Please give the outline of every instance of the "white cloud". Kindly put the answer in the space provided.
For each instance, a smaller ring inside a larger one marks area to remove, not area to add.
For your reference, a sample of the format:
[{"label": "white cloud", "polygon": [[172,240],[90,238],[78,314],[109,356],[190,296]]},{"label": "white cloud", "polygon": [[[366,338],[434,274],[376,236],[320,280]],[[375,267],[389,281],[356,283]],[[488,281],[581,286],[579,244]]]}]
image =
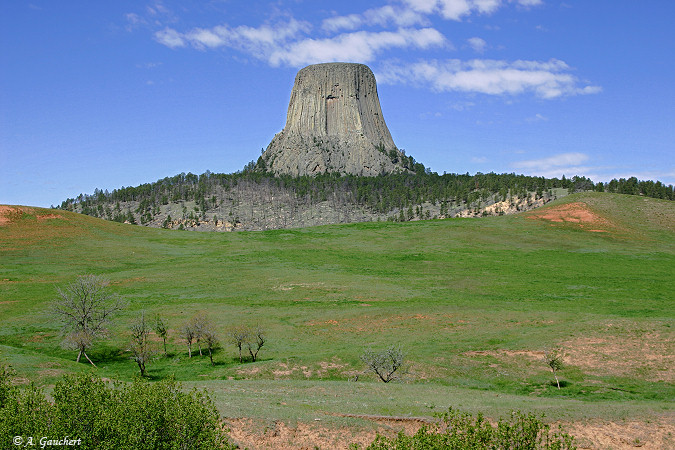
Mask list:
[{"label": "white cloud", "polygon": [[[543,4],[543,0],[516,0],[519,5],[527,7],[536,6]],[[513,2],[515,0],[509,0]]]},{"label": "white cloud", "polygon": [[480,156],[482,157],[472,157],[471,160],[472,163],[484,163],[488,162],[488,158],[484,156]]},{"label": "white cloud", "polygon": [[257,28],[245,26],[232,28],[226,25],[222,25],[207,29],[197,28],[184,33],[168,28],[156,33],[155,40],[171,48],[183,47],[189,45],[201,50],[225,47],[236,49],[268,62],[272,66],[286,65],[297,66],[321,62],[338,61],[366,63],[372,61],[379,52],[392,48],[413,48],[422,49],[447,44],[445,37],[434,28],[400,28],[395,31],[370,32],[362,31],[341,34],[329,38],[317,39],[302,37],[311,30],[310,24],[292,19],[286,23],[274,25],[263,25]]},{"label": "white cloud", "polygon": [[429,22],[421,14],[409,8],[395,7],[391,5],[387,5],[382,7],[367,10],[361,14],[352,14],[344,16],[336,16],[324,20],[321,27],[328,32],[336,32],[342,30],[353,30],[362,27],[375,25],[385,27],[391,25],[399,27],[408,27],[414,25],[425,25]]},{"label": "white cloud", "polygon": [[438,92],[454,91],[471,92],[495,95],[514,95],[530,92],[541,98],[548,99],[564,96],[597,93],[601,89],[596,86],[580,86],[581,82],[574,76],[569,73],[570,69],[563,61],[553,59],[548,61],[527,61],[521,60],[513,62],[494,60],[476,60],[464,61],[453,59],[444,61],[424,61],[405,66],[387,66],[378,80],[387,83],[407,83],[427,85]]},{"label": "white cloud", "polygon": [[[504,0],[401,0],[406,6],[414,11],[425,14],[430,14],[435,13],[440,14],[443,18],[451,20],[459,21],[463,18],[474,13],[483,14],[492,14],[502,6],[505,2]],[[523,6],[532,6],[541,3],[541,0],[509,0],[509,2],[516,2]]]},{"label": "white cloud", "polygon": [[472,38],[467,39],[467,41],[469,45],[475,52],[479,53],[483,53],[487,47],[487,42],[484,40],[480,38],[476,37],[472,37]]},{"label": "white cloud", "polygon": [[549,170],[554,168],[578,165],[588,161],[589,156],[583,153],[562,153],[545,158],[539,159],[521,161],[513,163],[513,167],[524,169]]},{"label": "white cloud", "polygon": [[346,16],[335,16],[324,20],[322,24],[323,29],[329,32],[335,32],[341,30],[353,30],[363,25],[364,19],[362,15],[356,14],[351,14]]},{"label": "white cloud", "polygon": [[593,178],[589,173],[597,168],[592,167],[584,164],[589,160],[589,156],[583,153],[563,153],[544,158],[520,161],[512,163],[512,167],[516,169],[532,175],[548,177],[548,178],[557,177],[559,178],[563,176],[570,177],[576,175]]},{"label": "white cloud", "polygon": [[156,33],[154,38],[159,42],[172,48],[189,45],[201,50],[208,48],[213,49],[223,47],[233,48],[250,54],[263,60],[278,48],[298,38],[300,34],[308,32],[312,27],[309,23],[291,19],[287,22],[271,25],[264,24],[259,27],[240,26],[232,28],[227,25],[220,25],[208,29],[202,28],[196,28],[184,33],[168,28]]},{"label": "white cloud", "polygon": [[444,36],[432,27],[422,29],[400,29],[395,32],[368,32],[362,31],[342,34],[332,38],[320,39],[305,39],[277,49],[269,57],[269,62],[275,66],[283,64],[293,66],[299,66],[313,63],[334,61],[357,62],[369,62],[373,60],[378,52],[388,48],[406,48],[410,47],[424,49],[429,47],[442,45],[445,41]]},{"label": "white cloud", "polygon": [[166,29],[156,32],[154,36],[157,41],[162,44],[171,48],[184,47],[186,44],[182,34],[175,30],[168,28],[164,28]]}]

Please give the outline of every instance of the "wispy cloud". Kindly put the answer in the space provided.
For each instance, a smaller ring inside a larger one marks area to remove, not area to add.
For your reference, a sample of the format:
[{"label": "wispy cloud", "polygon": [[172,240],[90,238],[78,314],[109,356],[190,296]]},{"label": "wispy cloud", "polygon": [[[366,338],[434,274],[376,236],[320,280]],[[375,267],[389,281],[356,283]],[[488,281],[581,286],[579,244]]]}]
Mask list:
[{"label": "wispy cloud", "polygon": [[302,34],[308,32],[312,26],[307,22],[291,19],[287,21],[272,25],[266,24],[256,27],[243,26],[231,27],[225,24],[209,28],[197,28],[181,33],[174,29],[168,28],[155,33],[155,40],[171,48],[190,46],[201,50],[228,47],[242,51],[263,59],[277,49],[296,39]]},{"label": "wispy cloud", "polygon": [[583,153],[561,153],[544,158],[519,161],[512,163],[512,167],[516,169],[532,175],[548,177],[560,177],[563,175],[570,176],[579,175],[590,176],[589,174],[594,168],[584,164],[588,162],[589,156]]},{"label": "wispy cloud", "polygon": [[196,28],[184,33],[168,28],[155,33],[155,40],[171,48],[183,47],[189,45],[198,49],[228,47],[243,51],[268,62],[272,66],[286,65],[291,66],[300,66],[319,62],[342,61],[371,62],[380,51],[391,48],[411,48],[424,49],[445,44],[446,40],[442,34],[433,28],[401,28],[395,31],[386,31],[374,32],[360,31],[340,34],[331,38],[315,39],[303,36],[312,28],[308,23],[292,19],[288,22],[274,26],[264,25],[256,28],[245,26],[232,28],[226,25],[222,25],[211,28]]},{"label": "wispy cloud", "polygon": [[[420,85],[439,92],[462,92],[512,96],[531,93],[540,98],[548,99],[599,92],[602,88],[585,83],[573,74],[573,70],[563,61],[556,59],[544,61],[477,59],[469,60],[451,59],[447,60],[421,59],[412,63],[394,63],[381,56],[392,50],[426,50],[434,48],[454,49],[450,41],[437,29],[430,25],[432,15],[449,20],[460,20],[473,14],[490,14],[509,4],[527,8],[542,4],[541,0],[391,0],[389,4],[353,14],[329,17],[320,22],[320,34],[312,23],[293,18],[289,13],[283,21],[255,26],[232,26],[224,24],[208,28],[196,27],[183,32],[169,25],[153,34],[156,41],[170,48],[194,48],[202,51],[227,48],[236,50],[275,66],[301,67],[308,64],[336,61],[371,63],[381,83]],[[465,42],[477,53],[484,53],[489,45],[480,37],[471,37]],[[148,9],[150,16],[172,16],[159,0]],[[127,17],[130,26],[140,23],[142,17],[130,13]],[[371,30],[380,26],[382,30]]]},{"label": "wispy cloud", "polygon": [[323,20],[322,27],[326,32],[337,32],[341,30],[354,30],[363,27],[374,25],[384,27],[392,25],[398,27],[407,27],[415,25],[427,25],[428,21],[423,15],[409,8],[391,5],[388,5],[378,8],[369,9],[360,14],[351,14],[343,16],[336,16]]},{"label": "wispy cloud", "polygon": [[539,98],[549,99],[563,96],[598,93],[601,89],[596,86],[583,86],[580,80],[570,73],[571,69],[565,62],[555,59],[547,61],[528,61],[520,60],[512,62],[497,60],[482,60],[478,59],[467,61],[452,59],[444,61],[431,60],[405,65],[388,65],[380,75],[380,81],[388,83],[406,83],[428,85],[438,92],[456,91],[471,92],[495,95],[514,95],[532,91]]},{"label": "wispy cloud", "polygon": [[182,34],[173,29],[168,27],[155,33],[154,36],[156,41],[170,48],[174,48],[183,47],[187,44]]},{"label": "wispy cloud", "polygon": [[446,19],[458,21],[473,14],[491,14],[507,3],[514,3],[520,6],[527,7],[536,6],[542,4],[542,0],[438,0],[402,0],[405,5],[414,11],[425,14],[438,14]]},{"label": "wispy cloud", "polygon": [[478,37],[473,37],[466,40],[468,44],[475,52],[483,54],[484,52],[487,47],[487,42],[484,40]]},{"label": "wispy cloud", "polygon": [[269,57],[269,62],[273,65],[284,65],[296,66],[321,62],[338,61],[370,62],[374,59],[377,53],[389,48],[411,48],[424,49],[433,46],[441,46],[445,41],[444,35],[432,28],[425,28],[421,29],[400,29],[394,32],[368,32],[364,31],[342,34],[332,38],[322,39],[305,39],[275,50]]}]

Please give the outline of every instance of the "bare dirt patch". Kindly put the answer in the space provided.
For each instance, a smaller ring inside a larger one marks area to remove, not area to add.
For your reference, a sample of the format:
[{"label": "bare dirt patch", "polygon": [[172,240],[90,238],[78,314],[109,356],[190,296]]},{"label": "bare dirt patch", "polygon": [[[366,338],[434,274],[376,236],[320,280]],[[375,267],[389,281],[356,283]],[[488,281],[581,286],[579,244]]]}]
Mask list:
[{"label": "bare dirt patch", "polygon": [[[321,418],[317,418],[314,423],[302,423],[288,424],[281,421],[267,421],[242,418],[231,418],[224,421],[232,440],[241,447],[252,449],[301,449],[324,448],[347,449],[352,442],[364,448],[374,440],[377,432],[391,438],[401,431],[409,435],[414,434],[421,426],[430,424],[434,419],[421,417],[397,417],[339,414],[342,417],[351,417],[372,422],[373,427],[361,426],[340,426],[324,424]],[[565,431],[575,436],[578,449],[632,449],[637,447],[650,450],[675,448],[675,417],[669,416],[646,421],[630,420],[618,422],[609,422],[597,420],[563,424]]]},{"label": "bare dirt patch", "polygon": [[23,211],[20,208],[3,205],[0,205],[0,227],[11,223],[16,220],[18,214],[19,218]]},{"label": "bare dirt patch", "polygon": [[607,232],[615,226],[608,220],[592,211],[585,202],[574,202],[554,207],[548,208],[543,211],[528,214],[527,217],[531,219],[536,219],[563,224],[574,224],[589,231],[596,232]]},{"label": "bare dirt patch", "polygon": [[566,350],[568,363],[595,375],[608,375],[636,377],[650,381],[664,381],[670,383],[675,382],[675,340],[670,336],[653,331],[647,332],[633,331],[614,337],[583,337],[577,338],[563,344]]},{"label": "bare dirt patch", "polygon": [[584,423],[580,422],[570,424],[565,426],[566,431],[575,436],[578,449],[628,449],[639,448],[651,450],[675,448],[675,417],[671,416],[649,421],[641,421],[605,422],[593,421]]},{"label": "bare dirt patch", "polygon": [[239,369],[237,370],[237,374],[241,376],[253,376],[257,374],[261,371],[260,367],[252,367],[254,368],[246,369]]},{"label": "bare dirt patch", "polygon": [[376,417],[359,416],[357,417],[372,421],[377,425],[373,427],[353,427],[324,425],[321,418],[317,418],[314,423],[305,423],[287,424],[281,421],[266,421],[241,418],[226,419],[224,424],[230,431],[231,439],[242,448],[248,448],[252,450],[263,449],[347,449],[352,442],[363,448],[370,444],[375,438],[377,433],[392,437],[401,430],[409,434],[416,432],[423,423],[416,419]]},{"label": "bare dirt patch", "polygon": [[[586,373],[598,376],[617,376],[632,377],[653,382],[661,381],[671,383],[675,382],[675,339],[670,332],[642,331],[627,325],[614,325],[610,323],[606,325],[601,336],[588,336],[580,337],[561,343],[560,347],[565,350],[565,364],[577,367]],[[503,361],[511,361],[524,358],[532,362],[543,361],[545,351],[521,350],[517,351],[507,350],[466,351],[463,355],[470,357],[491,356]]]}]

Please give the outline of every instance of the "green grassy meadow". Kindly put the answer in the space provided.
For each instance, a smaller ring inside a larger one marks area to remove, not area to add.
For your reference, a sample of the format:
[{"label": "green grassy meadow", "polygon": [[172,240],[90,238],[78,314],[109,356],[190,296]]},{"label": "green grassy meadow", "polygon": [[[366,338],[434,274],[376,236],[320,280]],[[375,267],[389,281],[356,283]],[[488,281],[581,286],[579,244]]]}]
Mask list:
[{"label": "green grassy meadow", "polygon": [[[672,412],[675,396],[675,207],[672,202],[634,196],[599,193],[576,193],[531,213],[479,219],[455,219],[399,223],[381,222],[259,232],[219,233],[181,232],[119,224],[67,212],[27,208],[8,213],[9,222],[0,226],[0,360],[12,364],[21,379],[49,387],[65,373],[92,370],[88,364],[75,363],[76,352],[62,347],[59,327],[48,311],[57,290],[85,273],[104,275],[128,305],[111,327],[111,336],[88,352],[104,378],[131,380],[139,371],[127,352],[129,326],[142,310],[151,317],[158,313],[169,322],[169,357],[158,356],[147,368],[151,380],[173,375],[187,386],[206,387],[212,394],[223,416],[294,420],[330,419],[335,413],[427,416],[451,406],[498,416],[512,409],[541,412],[554,419],[647,417]],[[186,346],[178,339],[178,330],[194,313],[205,311],[221,331],[222,341],[229,326],[261,324],[269,336],[257,362],[240,364],[235,347],[224,341],[212,367],[207,357],[187,359]],[[385,384],[365,372],[359,357],[366,348],[378,349],[397,344],[406,352],[406,370],[400,382]],[[548,210],[580,203],[602,220],[593,224],[546,221],[535,216]],[[567,367],[559,373],[564,387],[559,391],[541,358],[545,349],[559,346],[567,351]]]}]

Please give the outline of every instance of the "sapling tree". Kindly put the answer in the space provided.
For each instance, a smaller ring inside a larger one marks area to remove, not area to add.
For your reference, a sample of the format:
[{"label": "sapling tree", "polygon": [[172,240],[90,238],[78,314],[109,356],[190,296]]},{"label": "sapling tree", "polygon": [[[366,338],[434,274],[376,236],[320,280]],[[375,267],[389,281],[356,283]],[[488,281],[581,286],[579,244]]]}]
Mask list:
[{"label": "sapling tree", "polygon": [[261,327],[257,327],[249,333],[249,338],[247,344],[248,350],[253,362],[257,361],[258,353],[263,346],[266,341],[265,331]]},{"label": "sapling tree", "polygon": [[560,389],[560,384],[557,375],[557,371],[562,369],[564,366],[564,353],[562,349],[558,348],[554,349],[545,351],[544,360],[547,365],[551,369],[557,384],[558,389]]},{"label": "sapling tree", "polygon": [[167,356],[166,342],[168,335],[168,327],[165,321],[157,314],[155,322],[154,330],[159,337],[162,338],[163,342],[164,355]]},{"label": "sapling tree", "polygon": [[208,319],[204,313],[200,312],[191,318],[189,324],[194,333],[194,338],[198,346],[200,356],[203,356],[201,344],[204,337],[204,333],[206,329],[210,324]]},{"label": "sapling tree", "polygon": [[235,326],[229,330],[228,335],[229,341],[234,344],[237,348],[239,353],[239,360],[241,364],[243,361],[242,348],[248,340],[249,335],[249,331],[247,327],[243,326]]},{"label": "sapling tree", "polygon": [[123,302],[113,293],[108,290],[108,280],[91,274],[79,277],[64,289],[57,288],[58,295],[52,305],[52,311],[62,323],[65,336],[65,344],[78,350],[77,363],[83,355],[92,365],[96,366],[86,353],[96,340],[107,335],[107,326],[114,314],[123,308]]},{"label": "sapling tree", "polygon": [[130,326],[131,334],[131,341],[129,350],[132,352],[132,358],[137,364],[139,368],[141,376],[145,376],[146,366],[151,359],[154,353],[151,347],[151,344],[148,338],[151,328],[145,318],[145,312],[142,312],[140,318]]},{"label": "sapling tree", "polygon": [[214,350],[218,348],[220,344],[218,337],[212,322],[208,321],[202,330],[202,339],[208,351],[211,365],[215,365],[213,358],[213,354]]},{"label": "sapling tree", "polygon": [[187,322],[182,328],[180,332],[181,334],[181,338],[187,343],[189,359],[192,356],[191,351],[191,347],[193,342],[195,338],[195,332],[192,327],[190,322]]},{"label": "sapling tree", "polygon": [[392,346],[380,352],[375,352],[371,350],[366,350],[361,357],[361,359],[383,382],[387,383],[397,378],[395,372],[403,366],[404,359],[404,355],[400,348],[395,346]]}]

